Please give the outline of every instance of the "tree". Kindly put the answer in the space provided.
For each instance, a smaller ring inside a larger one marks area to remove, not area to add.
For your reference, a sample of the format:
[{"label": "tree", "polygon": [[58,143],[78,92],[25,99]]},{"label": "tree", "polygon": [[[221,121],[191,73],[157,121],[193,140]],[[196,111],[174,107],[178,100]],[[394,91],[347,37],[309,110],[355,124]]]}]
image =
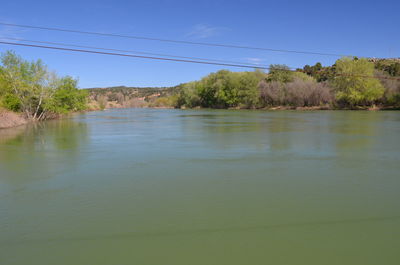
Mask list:
[{"label": "tree", "polygon": [[317,82],[321,82],[326,81],[332,78],[335,72],[334,70],[335,70],[334,66],[330,67],[323,67],[321,63],[319,62],[317,62],[314,66],[306,65],[303,67],[304,68],[297,71],[305,73],[310,76],[314,77],[317,81]]},{"label": "tree", "polygon": [[77,81],[71,77],[59,77],[54,73],[49,71],[41,60],[31,62],[24,60],[13,52],[9,51],[1,56],[0,79],[0,94],[4,106],[14,111],[20,111],[24,113],[29,120],[41,120],[46,119],[48,115],[64,113],[86,109],[87,92],[78,90],[77,85]]},{"label": "tree", "polygon": [[385,89],[384,94],[382,99],[382,103],[386,105],[395,106],[400,106],[400,84],[399,80],[395,80],[387,77],[390,77],[389,73],[386,72],[381,70],[376,70],[375,72],[375,76],[380,79],[380,81]]},{"label": "tree", "polygon": [[389,59],[382,59],[378,61],[377,61],[375,65],[375,68],[386,72],[392,76],[400,76],[400,62]]},{"label": "tree", "polygon": [[178,107],[184,106],[190,108],[195,107],[200,105],[200,98],[198,88],[198,82],[190,82],[184,84],[179,87],[181,87],[179,95],[177,102]]},{"label": "tree", "polygon": [[269,82],[275,81],[283,83],[287,83],[293,81],[293,79],[292,72],[288,66],[279,64],[272,64],[271,66],[270,64],[269,73],[267,79]]},{"label": "tree", "polygon": [[337,75],[333,79],[332,83],[336,90],[336,98],[339,102],[350,106],[363,105],[367,105],[372,103],[383,96],[384,90],[383,86],[378,80],[374,78],[374,64],[363,58],[357,60],[353,60],[350,58],[346,57],[336,61],[336,71]]},{"label": "tree", "polygon": [[243,107],[250,108],[258,107],[260,99],[258,85],[265,77],[265,73],[256,70],[256,71],[252,72],[248,72],[238,73],[239,82],[238,93],[239,98],[239,102]]},{"label": "tree", "polygon": [[203,78],[199,81],[187,83],[180,86],[180,91],[177,103],[178,106],[194,107],[198,106],[205,107],[218,108],[241,107],[252,108],[257,106],[259,102],[259,94],[258,85],[261,80],[265,79],[265,73],[258,70],[251,72],[231,72],[226,70],[223,70],[213,73]]},{"label": "tree", "polygon": [[48,95],[49,82],[48,73],[45,65],[39,60],[35,62],[29,62],[24,60],[12,52],[8,51],[0,58],[3,65],[1,69],[1,76],[9,93],[11,92],[17,98],[18,98],[21,110],[25,113],[28,118],[35,120],[39,117],[42,104]]},{"label": "tree", "polygon": [[78,81],[70,76],[68,76],[58,79],[56,87],[52,98],[47,100],[44,109],[48,110],[54,113],[67,113],[73,111],[81,111],[86,109],[88,93],[86,90],[78,90],[77,85]]}]

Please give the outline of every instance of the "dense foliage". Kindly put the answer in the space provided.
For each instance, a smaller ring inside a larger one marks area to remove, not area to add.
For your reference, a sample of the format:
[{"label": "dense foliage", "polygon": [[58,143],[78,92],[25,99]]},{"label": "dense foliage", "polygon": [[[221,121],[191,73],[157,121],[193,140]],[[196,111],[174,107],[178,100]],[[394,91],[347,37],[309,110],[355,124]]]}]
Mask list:
[{"label": "dense foliage", "polygon": [[359,59],[355,60],[348,58],[344,58],[336,61],[336,76],[333,78],[332,83],[336,89],[336,98],[340,104],[341,103],[352,106],[361,105],[370,105],[382,97],[384,93],[384,88],[378,79],[374,78],[374,65],[365,59]]},{"label": "dense foliage", "polygon": [[291,106],[295,107],[312,106],[318,106],[331,103],[332,99],[331,90],[325,83],[317,83],[314,78],[303,73],[290,71],[286,66],[278,65],[272,65],[269,73],[267,74],[260,71],[248,72],[230,72],[225,70],[214,73],[196,82],[187,83],[182,85],[177,103],[178,107],[194,107],[198,106],[202,107],[221,108],[254,108],[278,106]]},{"label": "dense foliage", "polygon": [[386,77],[397,76],[397,63],[391,63],[389,67],[382,67],[383,61],[379,64],[363,59],[345,57],[336,61],[333,66],[323,67],[319,62],[313,66],[306,65],[303,69],[292,71],[285,65],[271,65],[268,74],[257,70],[253,72],[232,72],[224,70],[213,73],[197,81],[180,85],[175,107],[241,108],[257,108],[283,106],[290,107],[352,108],[372,106],[376,104],[400,107],[400,80],[392,80]]},{"label": "dense foliage", "polygon": [[179,106],[195,107],[197,106],[215,108],[225,108],[240,107],[249,108],[258,107],[260,98],[259,95],[258,84],[265,78],[265,74],[261,71],[247,72],[232,72],[224,70],[209,75],[199,81],[187,83],[181,86],[178,103]]},{"label": "dense foliage", "polygon": [[49,71],[45,65],[39,60],[32,62],[26,61],[12,52],[8,51],[1,56],[0,77],[0,104],[4,107],[13,111],[23,112],[29,120],[43,120],[58,114],[67,113],[73,111],[78,111],[86,109],[87,96],[87,92],[77,88],[77,81],[71,77],[59,77],[54,73]]},{"label": "dense foliage", "polygon": [[375,66],[376,69],[381,70],[388,73],[389,75],[394,76],[400,76],[400,60],[395,60],[391,59],[385,60],[386,59],[381,59],[376,61]]}]

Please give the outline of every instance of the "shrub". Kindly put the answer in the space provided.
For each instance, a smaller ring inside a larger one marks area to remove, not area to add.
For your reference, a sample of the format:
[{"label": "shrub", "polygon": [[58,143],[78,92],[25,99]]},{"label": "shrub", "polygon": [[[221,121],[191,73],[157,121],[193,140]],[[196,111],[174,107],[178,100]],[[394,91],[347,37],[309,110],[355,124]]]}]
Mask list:
[{"label": "shrub", "polygon": [[333,99],[332,91],[326,83],[319,83],[309,80],[305,80],[295,77],[292,82],[284,83],[275,81],[271,82],[262,81],[259,85],[260,92],[260,96],[265,106],[277,106],[281,105],[297,107],[312,106],[318,106],[332,103]]},{"label": "shrub", "polygon": [[267,82],[263,80],[259,83],[260,97],[265,107],[266,106],[283,105],[285,100],[284,87],[282,83],[277,81]]},{"label": "shrub", "polygon": [[331,103],[333,98],[330,88],[324,83],[316,83],[315,81],[303,80],[296,77],[293,82],[288,83],[285,88],[286,92],[286,97],[285,101],[287,105],[299,107],[309,106],[319,106]]}]

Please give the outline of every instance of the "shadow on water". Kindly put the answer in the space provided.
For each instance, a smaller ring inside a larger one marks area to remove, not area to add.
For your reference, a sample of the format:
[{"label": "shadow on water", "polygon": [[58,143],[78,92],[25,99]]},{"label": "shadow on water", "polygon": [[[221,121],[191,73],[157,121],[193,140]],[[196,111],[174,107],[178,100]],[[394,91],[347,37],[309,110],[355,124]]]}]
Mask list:
[{"label": "shadow on water", "polygon": [[14,128],[0,129],[0,144],[6,144],[11,141],[12,141],[22,134],[23,134],[26,129],[27,126],[19,126]]},{"label": "shadow on water", "polygon": [[69,119],[62,119],[47,122],[31,124],[25,126],[0,130],[0,181],[4,181],[8,183],[13,183],[28,182],[52,177],[62,168],[70,167],[77,162],[79,155],[79,151],[82,146],[88,139],[87,125],[83,123],[79,123]]},{"label": "shadow on water", "polygon": [[295,154],[301,157],[309,156],[320,157],[347,157],[361,151],[361,156],[371,155],[384,135],[383,124],[394,119],[391,113],[378,112],[342,111],[329,112],[325,111],[306,112],[292,111],[256,111],[252,112],[246,111],[200,111],[192,111],[180,116],[185,117],[180,122],[185,140],[191,143],[196,141],[205,142],[211,148],[221,151],[240,151],[259,152],[276,156],[288,154]]},{"label": "shadow on water", "polygon": [[243,148],[254,148],[258,150],[266,147],[272,149],[283,150],[289,148],[291,144],[286,134],[294,131],[304,121],[301,115],[297,115],[292,112],[270,112],[262,111],[231,110],[227,111],[208,111],[204,113],[189,113],[181,116],[191,118],[181,120],[181,122],[185,137],[189,137],[188,140],[192,140],[193,137],[201,137],[214,146],[222,149]]},{"label": "shadow on water", "polygon": [[379,149],[379,141],[385,138],[385,135],[382,135],[383,123],[385,119],[385,114],[381,112],[338,112],[335,121],[330,123],[329,128],[330,133],[335,136],[332,139],[332,143],[334,147],[335,154],[338,158],[338,167],[342,167],[344,166],[356,168],[362,168],[362,164],[367,162],[372,157],[376,156]]}]

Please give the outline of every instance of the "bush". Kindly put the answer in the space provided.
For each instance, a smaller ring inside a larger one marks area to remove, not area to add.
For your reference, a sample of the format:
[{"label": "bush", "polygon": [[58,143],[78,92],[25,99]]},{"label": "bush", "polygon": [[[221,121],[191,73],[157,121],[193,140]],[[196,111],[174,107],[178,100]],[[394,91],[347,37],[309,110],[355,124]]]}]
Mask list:
[{"label": "bush", "polygon": [[275,81],[271,82],[262,81],[259,85],[260,92],[260,96],[265,106],[291,106],[296,107],[315,106],[319,106],[332,103],[333,99],[332,91],[326,83],[320,83],[310,80],[304,80],[295,76],[292,82],[284,83]]},{"label": "bush", "polygon": [[259,83],[260,97],[262,101],[264,106],[273,106],[284,105],[285,97],[284,88],[284,84],[281,84],[283,83],[277,81],[267,82],[264,80]]},{"label": "bush", "polygon": [[293,82],[286,84],[286,104],[291,106],[302,107],[309,106],[307,107],[315,106],[319,106],[328,104],[332,103],[333,95],[332,97],[331,89],[324,83],[317,83],[313,81],[306,81],[301,79],[295,78]]}]

